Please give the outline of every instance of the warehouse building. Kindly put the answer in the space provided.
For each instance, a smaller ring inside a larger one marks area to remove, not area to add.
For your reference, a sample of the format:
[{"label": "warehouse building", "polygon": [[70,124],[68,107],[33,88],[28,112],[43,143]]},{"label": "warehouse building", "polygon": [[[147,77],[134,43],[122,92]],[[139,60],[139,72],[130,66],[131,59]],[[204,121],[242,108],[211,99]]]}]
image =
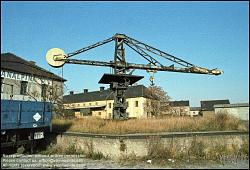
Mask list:
[{"label": "warehouse building", "polygon": [[224,104],[214,105],[215,114],[222,113],[226,113],[238,118],[242,120],[247,120],[248,122],[249,118],[249,103],[238,103],[234,104]]},{"label": "warehouse building", "polygon": [[1,99],[13,100],[34,101],[48,101],[53,103],[57,106],[62,105],[63,92],[65,79],[54,74],[36,65],[35,61],[28,61],[11,53],[2,53],[1,56]]},{"label": "warehouse building", "polygon": [[228,99],[226,100],[213,100],[201,101],[201,115],[204,116],[210,116],[215,114],[214,105],[223,104],[230,104],[229,100]]},{"label": "warehouse building", "polygon": [[171,115],[182,116],[188,116],[190,111],[189,101],[187,100],[183,101],[170,101],[169,106],[170,104],[170,112],[173,114]]},{"label": "warehouse building", "polygon": [[[96,91],[88,92],[89,91],[85,88],[83,93],[74,94],[72,91],[69,95],[65,95],[63,98],[64,103],[64,107],[66,110],[70,110],[74,112],[75,116],[79,118],[87,116],[92,116],[99,117],[105,119],[111,119],[112,117],[112,112],[114,100],[113,99],[113,93],[111,90],[107,89],[105,91],[104,87],[100,87],[100,90]],[[144,105],[147,99],[146,91],[146,87],[142,85],[137,85],[135,86],[130,86],[127,90],[125,94],[127,109],[128,117],[131,118],[143,118],[151,116],[145,111]]]}]

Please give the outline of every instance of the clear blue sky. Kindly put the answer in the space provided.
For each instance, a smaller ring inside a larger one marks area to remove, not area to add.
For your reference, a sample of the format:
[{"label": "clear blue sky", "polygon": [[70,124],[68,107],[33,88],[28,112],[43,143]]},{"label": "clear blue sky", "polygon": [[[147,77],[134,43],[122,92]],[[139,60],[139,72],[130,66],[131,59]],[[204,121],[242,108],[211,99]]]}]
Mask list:
[{"label": "clear blue sky", "polygon": [[[33,60],[40,66],[56,74],[61,74],[62,68],[53,68],[46,63],[45,56],[48,49],[55,47],[60,48],[69,53],[110,37],[116,33],[123,33],[131,37],[169,53],[195,65],[210,68],[218,68],[223,70],[224,74],[219,76],[166,72],[158,72],[155,76],[155,83],[166,91],[173,100],[189,100],[192,106],[200,106],[200,100],[229,99],[231,103],[245,102],[249,101],[249,7],[249,2],[145,2],[40,2],[1,2],[1,53],[11,52],[28,60]],[[63,67],[64,78],[68,80],[66,84],[65,95],[71,90],[81,93],[85,87],[91,91],[99,89],[98,82],[103,73],[109,73],[111,68],[68,64]],[[77,59],[87,59],[109,61],[113,59],[114,47],[113,42],[73,57]],[[134,52],[127,48],[126,57],[128,62],[144,63],[142,59]],[[149,86],[149,75],[144,70],[137,70],[133,74],[146,76],[138,83]]]}]

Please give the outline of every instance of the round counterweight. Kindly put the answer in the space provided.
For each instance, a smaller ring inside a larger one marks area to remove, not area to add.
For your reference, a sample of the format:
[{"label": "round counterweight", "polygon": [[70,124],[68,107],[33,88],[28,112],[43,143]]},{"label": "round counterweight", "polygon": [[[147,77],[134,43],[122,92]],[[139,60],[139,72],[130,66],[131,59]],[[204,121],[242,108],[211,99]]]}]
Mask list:
[{"label": "round counterweight", "polygon": [[60,59],[66,59],[66,57],[64,51],[58,48],[53,48],[49,50],[46,55],[46,60],[48,63],[50,65],[54,67],[60,67],[64,65],[65,63],[65,61]]}]

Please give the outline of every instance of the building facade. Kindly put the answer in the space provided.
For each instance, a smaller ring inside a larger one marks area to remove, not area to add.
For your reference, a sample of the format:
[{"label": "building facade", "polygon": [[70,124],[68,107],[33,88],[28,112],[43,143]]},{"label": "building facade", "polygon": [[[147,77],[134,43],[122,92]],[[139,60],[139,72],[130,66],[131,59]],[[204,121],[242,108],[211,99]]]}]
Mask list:
[{"label": "building facade", "polygon": [[[79,118],[89,116],[99,117],[105,119],[112,119],[112,113],[114,100],[113,99],[113,93],[110,89],[105,90],[102,86],[99,91],[87,92],[89,91],[85,89],[83,93],[73,94],[73,92],[71,92],[71,94],[63,96],[64,105],[64,109],[69,110],[73,112],[75,116]],[[147,111],[145,111],[145,105],[144,105],[147,99],[145,92],[146,91],[146,87],[142,85],[139,85],[135,86],[130,86],[127,90],[125,94],[127,109],[128,117],[131,118],[144,118],[148,117]]]},{"label": "building facade", "polygon": [[38,66],[32,61],[28,61],[15,55],[11,53],[2,53],[1,56],[1,99],[13,100],[34,101],[44,101],[51,102],[57,106],[62,103],[64,84],[66,80]]},{"label": "building facade", "polygon": [[191,117],[198,116],[200,115],[201,107],[190,107],[190,113],[189,114]]},{"label": "building facade", "polygon": [[238,118],[242,120],[247,120],[248,122],[249,118],[249,103],[238,103],[236,104],[226,104],[214,105],[215,113],[216,114],[222,113],[226,113]]},{"label": "building facade", "polygon": [[181,116],[189,116],[190,108],[188,99],[187,101],[170,101],[169,105],[170,107],[170,112],[172,115]]},{"label": "building facade", "polygon": [[210,116],[215,114],[214,105],[221,104],[230,104],[229,100],[209,100],[205,101],[201,101],[201,115],[204,116]]}]

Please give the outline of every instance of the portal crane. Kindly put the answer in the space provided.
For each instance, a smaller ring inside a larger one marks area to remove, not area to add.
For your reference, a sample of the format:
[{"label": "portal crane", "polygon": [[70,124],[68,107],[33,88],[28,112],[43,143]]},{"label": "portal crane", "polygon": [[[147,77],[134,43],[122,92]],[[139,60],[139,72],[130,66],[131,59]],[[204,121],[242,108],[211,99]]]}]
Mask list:
[{"label": "portal crane", "polygon": [[[143,76],[132,75],[132,72],[136,69],[147,70],[147,72],[165,71],[174,72],[189,73],[202,74],[215,75],[219,75],[223,73],[221,70],[215,69],[209,69],[197,66],[160,50],[151,46],[129,37],[124,34],[117,33],[112,37],[83,48],[65,55],[64,51],[58,48],[53,48],[48,51],[46,55],[46,59],[49,64],[54,67],[62,67],[65,63],[70,64],[92,65],[95,66],[104,66],[113,68],[113,74],[104,74],[98,83],[105,84],[110,84],[110,88],[114,93],[113,119],[127,119],[128,117],[126,110],[127,106],[124,97],[126,89],[131,85],[143,78]],[[113,61],[107,62],[104,61],[86,60],[70,59],[74,56],[89,50],[108,43],[115,40],[115,48],[114,57]],[[125,44],[132,49],[148,62],[148,64],[142,64],[130,63],[126,61],[125,54]],[[164,60],[168,60],[181,66],[177,67],[173,64],[169,66],[163,65],[160,61]],[[159,59],[152,57],[152,54],[158,56]],[[151,77],[151,83],[153,80]]]}]

